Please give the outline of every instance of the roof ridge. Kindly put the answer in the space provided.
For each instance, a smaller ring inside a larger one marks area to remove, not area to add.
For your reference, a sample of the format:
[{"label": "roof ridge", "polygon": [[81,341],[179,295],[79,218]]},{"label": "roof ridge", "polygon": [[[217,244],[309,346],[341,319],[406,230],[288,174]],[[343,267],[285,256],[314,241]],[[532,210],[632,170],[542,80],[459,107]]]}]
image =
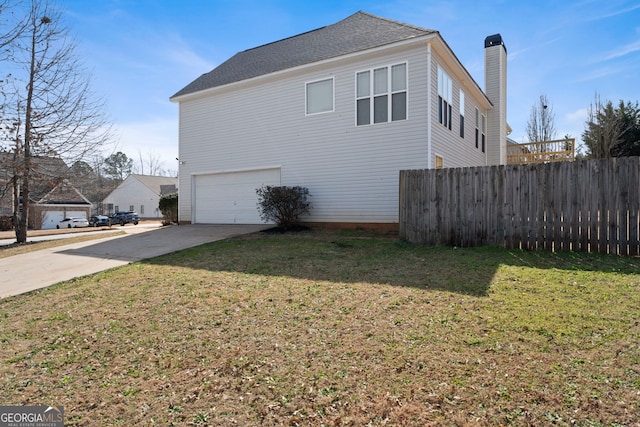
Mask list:
[{"label": "roof ridge", "polygon": [[411,24],[401,21],[383,17],[361,10],[356,13],[345,19],[347,19],[358,14],[363,14],[373,18],[377,19],[396,24],[402,26],[420,31],[435,32],[439,32],[436,30]]},{"label": "roof ridge", "polygon": [[304,35],[311,33],[327,28],[329,26],[324,26],[311,30],[307,31],[287,37],[274,41],[257,46],[243,50],[238,52],[239,53],[249,52],[253,50],[262,48],[267,46],[298,37]]}]

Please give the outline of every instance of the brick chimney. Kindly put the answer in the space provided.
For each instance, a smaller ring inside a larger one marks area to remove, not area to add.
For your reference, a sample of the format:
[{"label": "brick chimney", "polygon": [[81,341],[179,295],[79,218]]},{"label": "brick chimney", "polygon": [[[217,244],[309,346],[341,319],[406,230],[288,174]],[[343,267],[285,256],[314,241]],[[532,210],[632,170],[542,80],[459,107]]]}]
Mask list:
[{"label": "brick chimney", "polygon": [[487,113],[487,161],[489,165],[507,164],[507,130],[506,109],[507,73],[507,52],[500,33],[486,37],[485,42],[485,92],[494,107]]}]

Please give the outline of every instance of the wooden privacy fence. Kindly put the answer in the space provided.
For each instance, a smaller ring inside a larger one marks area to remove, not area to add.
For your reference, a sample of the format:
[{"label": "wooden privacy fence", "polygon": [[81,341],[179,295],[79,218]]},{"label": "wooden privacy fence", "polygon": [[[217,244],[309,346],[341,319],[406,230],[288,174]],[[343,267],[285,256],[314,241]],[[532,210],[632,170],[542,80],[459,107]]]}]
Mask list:
[{"label": "wooden privacy fence", "polygon": [[498,245],[510,248],[583,251],[637,256],[640,252],[639,214],[640,206],[640,157],[539,164],[400,171],[399,218],[400,237],[415,243],[458,246]]}]

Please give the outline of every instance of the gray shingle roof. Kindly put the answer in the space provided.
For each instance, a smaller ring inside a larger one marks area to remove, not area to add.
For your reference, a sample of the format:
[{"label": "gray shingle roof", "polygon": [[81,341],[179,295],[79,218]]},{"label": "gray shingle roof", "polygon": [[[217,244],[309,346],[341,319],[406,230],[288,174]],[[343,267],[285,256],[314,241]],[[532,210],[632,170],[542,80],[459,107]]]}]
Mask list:
[{"label": "gray shingle roof", "polygon": [[366,50],[409,39],[436,33],[436,31],[418,27],[390,20],[359,11],[343,20],[331,25],[268,44],[240,52],[235,55],[208,73],[204,74],[172,96],[172,98],[212,88],[311,63]]},{"label": "gray shingle roof", "polygon": [[163,187],[172,186],[177,192],[178,178],[173,177],[132,174],[131,176],[134,177],[141,183],[147,187],[156,194],[159,195],[165,194],[162,190]]}]

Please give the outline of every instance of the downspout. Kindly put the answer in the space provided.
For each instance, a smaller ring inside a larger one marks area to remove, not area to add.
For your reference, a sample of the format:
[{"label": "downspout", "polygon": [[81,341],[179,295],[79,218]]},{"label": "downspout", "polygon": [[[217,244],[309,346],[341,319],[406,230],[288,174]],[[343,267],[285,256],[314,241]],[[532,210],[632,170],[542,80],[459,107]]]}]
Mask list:
[{"label": "downspout", "polygon": [[428,42],[427,47],[427,116],[427,153],[428,157],[427,162],[427,168],[432,170],[432,47],[431,42]]},{"label": "downspout", "polygon": [[196,190],[195,186],[196,182],[196,176],[192,174],[191,175],[190,179],[191,183],[191,224],[195,224],[196,222]]}]

